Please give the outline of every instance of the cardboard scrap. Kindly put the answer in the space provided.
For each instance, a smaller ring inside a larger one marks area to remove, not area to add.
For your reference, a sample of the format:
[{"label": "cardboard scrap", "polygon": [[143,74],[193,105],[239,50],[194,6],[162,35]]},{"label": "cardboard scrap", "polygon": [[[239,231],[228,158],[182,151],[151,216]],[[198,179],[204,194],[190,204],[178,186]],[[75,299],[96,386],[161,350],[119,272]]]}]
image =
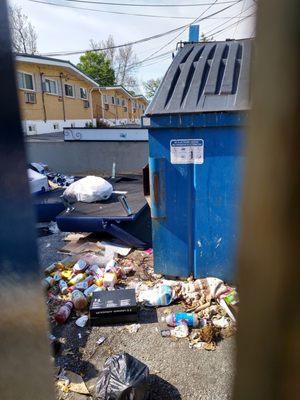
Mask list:
[{"label": "cardboard scrap", "polygon": [[127,247],[121,244],[116,244],[111,242],[105,241],[97,242],[98,246],[102,246],[106,248],[107,249],[111,249],[112,251],[113,252],[118,254],[122,256],[127,256],[131,250],[131,248],[129,247]]},{"label": "cardboard scrap", "polygon": [[76,255],[88,252],[95,252],[95,253],[99,252],[105,248],[103,247],[99,247],[95,242],[83,241],[79,241],[75,242],[71,241],[58,251],[65,253]]},{"label": "cardboard scrap", "polygon": [[68,392],[70,391],[81,394],[88,395],[90,394],[81,376],[71,371],[65,370],[63,370],[59,376],[59,380],[57,383],[58,387],[64,392]]},{"label": "cardboard scrap", "polygon": [[64,241],[73,241],[73,242],[81,240],[87,238],[92,234],[90,233],[69,233],[69,234],[65,236]]}]

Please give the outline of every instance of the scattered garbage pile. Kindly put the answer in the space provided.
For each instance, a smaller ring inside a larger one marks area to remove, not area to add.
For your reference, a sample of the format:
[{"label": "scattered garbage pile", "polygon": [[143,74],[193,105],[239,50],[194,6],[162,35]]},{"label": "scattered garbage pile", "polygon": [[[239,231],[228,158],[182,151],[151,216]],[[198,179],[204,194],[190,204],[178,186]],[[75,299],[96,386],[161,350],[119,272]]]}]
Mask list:
[{"label": "scattered garbage pile", "polygon": [[[41,162],[34,162],[29,165],[29,169],[28,170],[34,171],[47,178],[49,187],[50,189],[65,188],[67,187],[75,181],[75,177],[74,176],[70,176],[59,173],[52,170],[45,164]],[[34,174],[31,171],[30,174]]]},{"label": "scattered garbage pile", "polygon": [[72,313],[76,313],[78,317],[76,323],[79,327],[83,327],[89,322],[91,326],[111,325],[117,323],[133,323],[138,322],[138,310],[147,307],[167,307],[175,304],[181,310],[171,311],[167,310],[161,321],[165,327],[160,332],[161,336],[176,339],[188,338],[190,347],[198,349],[214,350],[219,339],[230,336],[235,332],[238,297],[236,289],[225,284],[222,280],[211,277],[203,279],[168,280],[154,273],[152,266],[140,269],[144,257],[152,259],[152,250],[142,251],[134,251],[141,256],[134,259],[129,256],[130,248],[108,242],[90,242],[86,241],[79,245],[72,242],[66,245],[62,250],[71,251],[72,255],[46,268],[43,284],[48,293],[48,297],[57,299],[60,305],[53,315],[54,320],[59,324],[65,324]]}]

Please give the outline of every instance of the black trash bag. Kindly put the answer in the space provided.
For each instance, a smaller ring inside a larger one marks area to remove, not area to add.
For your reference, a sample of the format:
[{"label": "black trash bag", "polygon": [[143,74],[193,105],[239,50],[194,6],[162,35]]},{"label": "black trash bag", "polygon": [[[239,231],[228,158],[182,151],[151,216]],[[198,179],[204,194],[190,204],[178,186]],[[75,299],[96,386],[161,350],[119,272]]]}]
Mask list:
[{"label": "black trash bag", "polygon": [[96,386],[96,400],[148,400],[149,388],[147,380],[149,375],[149,370],[147,366],[132,356],[125,352],[120,353],[108,358],[105,363]]}]

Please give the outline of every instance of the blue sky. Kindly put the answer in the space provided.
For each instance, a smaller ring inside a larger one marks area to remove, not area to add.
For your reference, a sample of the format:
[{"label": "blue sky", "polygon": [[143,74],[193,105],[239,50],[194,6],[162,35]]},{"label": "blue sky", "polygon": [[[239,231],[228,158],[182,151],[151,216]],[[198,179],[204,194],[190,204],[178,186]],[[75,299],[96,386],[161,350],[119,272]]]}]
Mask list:
[{"label": "blue sky", "polygon": [[[89,48],[90,38],[98,41],[106,39],[110,33],[114,36],[116,44],[120,44],[133,41],[158,34],[181,26],[189,23],[193,20],[184,17],[196,18],[207,9],[208,5],[192,7],[172,7],[168,8],[156,7],[136,7],[75,3],[64,0],[40,0],[60,4],[91,8],[102,10],[179,17],[185,19],[168,19],[109,14],[78,9],[58,7],[35,3],[28,0],[9,0],[10,4],[15,4],[21,6],[35,27],[38,35],[38,49],[40,53],[85,49]],[[254,16],[238,22],[239,16],[243,18],[255,12],[255,2],[251,0],[243,0],[214,17],[200,22],[200,32],[217,32],[226,29],[214,36],[214,40],[223,40],[227,38],[243,38],[253,36],[254,26]],[[180,32],[171,34],[164,37],[134,46],[134,50],[139,60],[144,59],[172,40],[173,41],[155,55],[162,54],[175,48],[177,41],[188,39],[188,29],[175,38]],[[141,65],[137,72],[138,79],[142,91],[142,82],[152,78],[163,76],[171,61],[171,54]],[[184,4],[213,3],[213,0],[105,0],[110,2],[123,3],[152,4]],[[221,0],[204,13],[203,17],[213,13],[229,5],[223,3],[227,0]],[[68,59],[74,63],[78,62],[79,56],[68,56],[63,58]]]}]

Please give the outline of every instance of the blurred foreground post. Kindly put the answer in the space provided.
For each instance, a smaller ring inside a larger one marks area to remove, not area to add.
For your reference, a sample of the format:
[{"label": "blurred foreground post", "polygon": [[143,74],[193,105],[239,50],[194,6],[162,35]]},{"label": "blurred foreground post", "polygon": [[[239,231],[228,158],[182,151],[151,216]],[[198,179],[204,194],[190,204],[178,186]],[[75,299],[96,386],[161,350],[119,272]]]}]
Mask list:
[{"label": "blurred foreground post", "polygon": [[299,209],[300,181],[300,23],[299,2],[295,0],[259,0],[256,49],[253,79],[253,102],[248,139],[246,174],[243,209],[243,227],[239,261],[239,275],[241,302],[239,325],[237,371],[234,400],[270,400],[296,398],[300,391],[300,383],[298,371],[300,342],[299,301],[300,286],[299,282],[300,214]]},{"label": "blurred foreground post", "polygon": [[0,398],[4,400],[46,400],[54,398],[50,361],[50,349],[47,337],[48,324],[46,318],[45,300],[42,295],[39,272],[36,244],[34,218],[26,173],[26,162],[23,135],[20,120],[14,70],[9,35],[6,1],[0,1],[0,85],[1,89],[0,106],[0,302],[1,306],[0,319]]}]

